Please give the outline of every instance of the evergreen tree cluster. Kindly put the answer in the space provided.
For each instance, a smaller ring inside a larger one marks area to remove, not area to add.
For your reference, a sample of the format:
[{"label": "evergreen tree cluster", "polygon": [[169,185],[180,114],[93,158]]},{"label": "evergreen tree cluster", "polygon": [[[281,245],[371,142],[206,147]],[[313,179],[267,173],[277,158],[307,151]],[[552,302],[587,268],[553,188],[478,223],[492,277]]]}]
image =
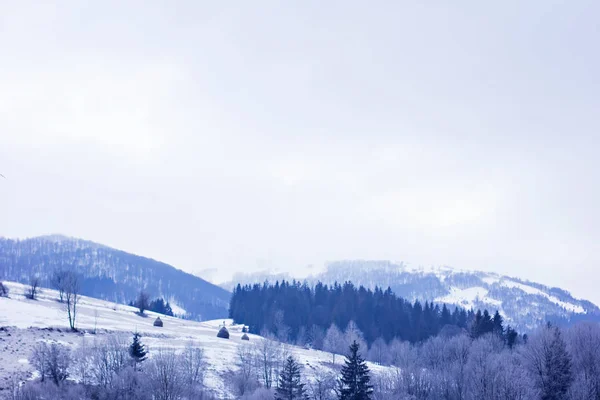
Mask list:
[{"label": "evergreen tree cluster", "polygon": [[251,333],[258,333],[265,329],[276,334],[281,339],[279,332],[284,331],[286,336],[283,340],[295,341],[301,336],[312,331],[315,326],[324,332],[333,324],[343,330],[351,320],[355,322],[370,346],[378,337],[388,342],[395,338],[413,343],[420,342],[437,335],[446,327],[451,326],[470,331],[473,337],[478,337],[493,331],[504,338],[505,332],[502,318],[498,312],[493,318],[486,312],[467,310],[458,307],[451,310],[445,305],[440,306],[434,303],[417,301],[413,303],[395,295],[389,287],[386,291],[376,287],[373,291],[360,286],[356,287],[350,282],[329,286],[318,282],[312,289],[305,283],[283,281],[272,284],[237,285],[231,298],[229,314],[235,322],[248,325]]},{"label": "evergreen tree cluster", "polygon": [[[174,316],[172,309],[168,301],[166,302],[163,298],[158,298],[151,301],[148,305],[147,310],[150,311],[169,316]],[[130,301],[129,305],[134,307],[138,307],[138,300],[134,301]]]}]

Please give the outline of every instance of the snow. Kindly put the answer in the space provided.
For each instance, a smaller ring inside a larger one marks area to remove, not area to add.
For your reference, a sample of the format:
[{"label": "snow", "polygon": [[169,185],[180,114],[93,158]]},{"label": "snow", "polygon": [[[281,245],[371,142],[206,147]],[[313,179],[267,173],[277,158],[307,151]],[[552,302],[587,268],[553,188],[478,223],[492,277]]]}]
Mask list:
[{"label": "snow", "polygon": [[169,303],[169,305],[170,305],[174,315],[177,316],[182,317],[186,315],[187,313],[187,311],[176,303],[172,298]]},{"label": "snow", "polygon": [[511,288],[516,288],[521,290],[528,294],[534,295],[538,295],[542,296],[546,298],[550,301],[571,312],[578,313],[585,313],[585,309],[579,305],[564,302],[557,298],[543,291],[536,288],[513,280],[508,279],[504,279],[499,283],[503,286]]},{"label": "snow", "polygon": [[452,286],[448,295],[435,299],[435,302],[451,304],[458,304],[467,309],[476,307],[475,303],[479,301],[494,305],[499,307],[503,304],[495,299],[488,297],[489,291],[483,287],[472,287],[464,289],[460,289]]},{"label": "snow", "polygon": [[[81,330],[93,331],[97,327],[100,336],[107,331],[131,334],[135,330],[142,334],[142,340],[152,353],[153,348],[167,347],[179,350],[192,343],[203,348],[209,365],[206,372],[206,385],[221,398],[231,395],[221,378],[229,371],[235,368],[238,346],[250,345],[261,338],[256,335],[249,334],[250,342],[242,341],[242,325],[234,325],[232,320],[225,320],[198,322],[160,315],[164,324],[162,328],[153,326],[153,322],[159,314],[147,312],[147,317],[142,317],[136,314],[137,308],[82,296],[78,306],[77,327]],[[64,305],[58,302],[58,292],[48,289],[42,289],[37,300],[26,299],[24,295],[25,285],[11,282],[5,282],[10,291],[10,298],[0,298],[0,326],[13,326],[24,330],[30,327],[68,329],[68,322]],[[314,367],[327,366],[332,358],[330,353],[293,346],[289,346],[291,353],[304,365]],[[230,340],[216,338],[217,333],[224,322],[230,333]],[[370,364],[372,371],[380,371],[386,368]],[[64,344],[77,345],[64,338]]]},{"label": "snow", "polygon": [[500,278],[496,276],[486,275],[486,276],[481,278],[482,281],[489,285],[492,285],[496,283],[500,282],[501,279]]}]

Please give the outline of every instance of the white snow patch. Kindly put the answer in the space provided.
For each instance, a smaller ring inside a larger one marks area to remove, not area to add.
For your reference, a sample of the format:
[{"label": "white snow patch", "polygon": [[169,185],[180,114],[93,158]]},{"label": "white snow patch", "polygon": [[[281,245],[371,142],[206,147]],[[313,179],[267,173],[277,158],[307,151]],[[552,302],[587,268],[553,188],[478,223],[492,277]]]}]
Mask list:
[{"label": "white snow patch", "polygon": [[169,303],[173,312],[174,315],[177,316],[185,316],[187,313],[187,311],[176,303],[175,301],[170,301]]},{"label": "white snow patch", "polygon": [[546,298],[550,301],[569,311],[576,313],[585,313],[584,308],[579,305],[564,302],[557,298],[548,294],[541,290],[531,286],[523,284],[522,283],[507,279],[504,279],[499,283],[503,286],[511,288],[517,288],[523,291],[528,294],[534,295],[538,295],[542,296]]},{"label": "white snow patch", "polygon": [[495,299],[488,297],[489,292],[486,288],[480,287],[473,287],[465,289],[460,289],[452,286],[448,295],[441,297],[435,299],[435,302],[459,305],[467,309],[474,308],[476,302],[484,302],[496,306],[501,307],[502,303]]}]

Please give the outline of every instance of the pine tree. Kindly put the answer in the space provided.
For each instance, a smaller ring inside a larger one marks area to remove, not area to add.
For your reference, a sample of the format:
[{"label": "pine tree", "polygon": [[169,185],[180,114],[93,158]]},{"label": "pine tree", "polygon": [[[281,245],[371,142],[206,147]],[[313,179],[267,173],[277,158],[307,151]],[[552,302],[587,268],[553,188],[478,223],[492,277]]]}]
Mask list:
[{"label": "pine tree", "polygon": [[369,370],[364,360],[359,353],[359,346],[355,340],[350,347],[350,353],[346,356],[345,364],[342,368],[342,376],[339,382],[338,389],[338,396],[340,400],[370,400],[373,392],[373,388],[370,382]]},{"label": "pine tree", "polygon": [[493,326],[493,332],[500,337],[504,337],[504,331],[503,322],[504,322],[503,318],[500,314],[499,311],[496,311],[492,320]]},{"label": "pine tree", "polygon": [[548,379],[547,384],[542,393],[542,400],[555,400],[564,399],[573,380],[572,373],[572,364],[571,357],[566,348],[566,344],[562,337],[559,329],[550,326],[551,334],[551,339],[545,355],[545,363],[547,370]]},{"label": "pine tree", "polygon": [[275,394],[275,400],[289,400],[306,399],[306,396],[303,383],[301,383],[300,366],[292,356],[289,356],[283,369],[280,374],[278,387]]},{"label": "pine tree", "polygon": [[133,360],[136,365],[146,360],[147,353],[144,346],[140,340],[141,336],[138,332],[134,332],[133,341],[129,348],[129,354]]},{"label": "pine tree", "polygon": [[519,336],[517,331],[516,331],[509,325],[506,330],[506,343],[509,348],[512,349],[515,345],[517,341],[518,336]]}]

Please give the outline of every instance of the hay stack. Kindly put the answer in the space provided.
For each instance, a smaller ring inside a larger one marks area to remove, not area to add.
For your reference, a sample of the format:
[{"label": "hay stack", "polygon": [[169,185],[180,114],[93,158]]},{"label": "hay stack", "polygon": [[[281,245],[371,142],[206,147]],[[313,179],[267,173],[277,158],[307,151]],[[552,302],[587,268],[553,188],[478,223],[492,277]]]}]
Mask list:
[{"label": "hay stack", "polygon": [[229,339],[229,333],[225,326],[223,326],[219,331],[217,335],[218,338]]}]

